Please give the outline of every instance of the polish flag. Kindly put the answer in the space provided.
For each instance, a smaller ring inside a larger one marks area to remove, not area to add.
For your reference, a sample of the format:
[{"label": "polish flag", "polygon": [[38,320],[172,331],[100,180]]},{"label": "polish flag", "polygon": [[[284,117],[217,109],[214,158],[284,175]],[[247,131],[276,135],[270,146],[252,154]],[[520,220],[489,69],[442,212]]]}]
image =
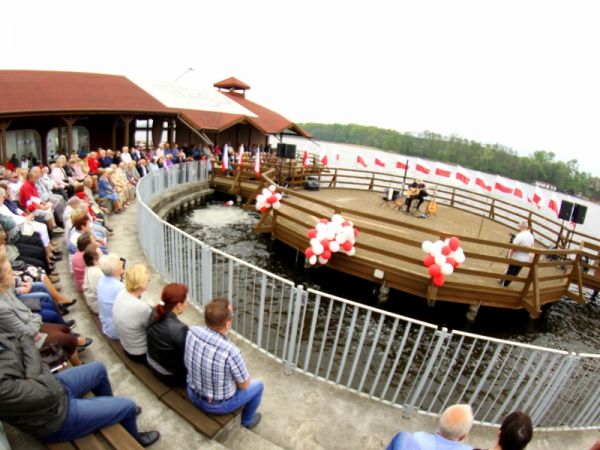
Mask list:
[{"label": "polish flag", "polygon": [[244,146],[242,143],[239,148],[238,165],[236,169],[236,172],[238,172],[242,170],[242,168],[244,161]]},{"label": "polish flag", "polygon": [[339,164],[340,159],[340,155],[338,152],[336,155],[336,164],[340,165]]},{"label": "polish flag", "polygon": [[307,150],[304,150],[303,159],[303,167],[305,170],[308,166],[308,154]]},{"label": "polish flag", "polygon": [[385,168],[385,163],[383,161],[376,157],[374,162],[376,166],[378,166],[384,168]]},{"label": "polish flag", "polygon": [[539,209],[544,200],[544,196],[543,193],[540,188],[536,186],[532,199],[532,202],[538,206]]},{"label": "polish flag", "polygon": [[416,170],[421,172],[425,174],[429,174],[431,171],[431,169],[425,165],[425,163],[420,160],[418,160],[415,168]]},{"label": "polish flag", "polygon": [[327,166],[328,164],[328,155],[326,150],[322,150],[320,161],[320,162],[323,166]]},{"label": "polish flag", "polygon": [[495,182],[494,189],[500,191],[504,193],[509,194],[513,193],[514,189],[507,180],[506,180],[499,176],[496,176]]},{"label": "polish flag", "polygon": [[402,169],[403,170],[408,169],[408,159],[406,163],[403,162],[399,160],[396,163],[395,167],[398,169]]},{"label": "polish flag", "polygon": [[481,174],[478,174],[475,181],[475,184],[481,188],[489,192],[493,191],[492,190],[492,187],[487,181]]},{"label": "polish flag", "polygon": [[228,146],[226,143],[223,148],[222,161],[222,163],[221,168],[222,172],[226,172],[229,168],[229,159]]},{"label": "polish flag", "polygon": [[359,155],[361,154],[357,155],[357,158],[356,163],[362,165],[365,169],[368,166],[366,162],[362,156],[363,155]]},{"label": "polish flag", "polygon": [[515,187],[513,193],[514,196],[522,200],[526,199],[521,186],[519,182],[515,183]]},{"label": "polish flag", "polygon": [[451,172],[450,168],[445,165],[441,163],[437,163],[436,166],[435,171],[435,175],[448,178],[451,176]]},{"label": "polish flag", "polygon": [[555,212],[557,216],[559,212],[559,205],[560,201],[554,192],[552,194],[548,203],[548,208]]},{"label": "polish flag", "polygon": [[254,170],[257,177],[260,177],[261,172],[260,171],[260,148],[257,148],[256,155],[255,153]]},{"label": "polish flag", "polygon": [[455,178],[463,183],[463,184],[468,185],[470,181],[470,177],[468,172],[463,168],[459,166],[457,166],[455,174]]}]

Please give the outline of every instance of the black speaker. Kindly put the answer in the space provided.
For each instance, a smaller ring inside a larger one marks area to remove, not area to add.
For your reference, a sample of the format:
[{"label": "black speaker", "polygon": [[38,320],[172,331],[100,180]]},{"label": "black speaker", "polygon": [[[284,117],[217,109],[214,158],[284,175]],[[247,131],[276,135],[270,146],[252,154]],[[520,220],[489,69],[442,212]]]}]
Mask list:
[{"label": "black speaker", "polygon": [[396,201],[400,195],[400,191],[398,190],[393,190],[392,193],[392,201]]},{"label": "black speaker", "polygon": [[584,223],[587,211],[587,207],[583,205],[579,204],[575,204],[575,207],[573,212],[572,219],[576,224],[582,224]]},{"label": "black speaker", "polygon": [[292,144],[278,143],[277,146],[277,156],[280,158],[295,159],[296,155],[296,145]]},{"label": "black speaker", "polygon": [[562,200],[559,213],[559,219],[563,220],[567,220],[570,221],[572,216],[574,207],[574,203],[568,201]]},{"label": "black speaker", "polygon": [[316,180],[310,180],[310,179],[306,181],[304,185],[304,189],[310,191],[318,191],[320,187],[320,185],[318,181]]}]

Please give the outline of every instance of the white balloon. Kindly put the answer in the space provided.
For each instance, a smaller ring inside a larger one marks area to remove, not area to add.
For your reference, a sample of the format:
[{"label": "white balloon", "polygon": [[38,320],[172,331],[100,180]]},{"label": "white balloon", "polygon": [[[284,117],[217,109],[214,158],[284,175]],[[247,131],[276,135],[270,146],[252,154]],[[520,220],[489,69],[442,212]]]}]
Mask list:
[{"label": "white balloon", "polygon": [[316,255],[320,255],[323,253],[324,249],[323,244],[322,246],[319,242],[318,244],[312,246],[313,252]]},{"label": "white balloon", "polygon": [[444,255],[440,254],[439,254],[434,257],[435,261],[436,264],[440,266],[444,265],[446,262],[446,258]]},{"label": "white balloon", "polygon": [[338,244],[340,244],[340,245],[345,243],[347,239],[344,233],[343,232],[338,234],[337,235],[335,239]]},{"label": "white balloon", "polygon": [[424,252],[427,253],[431,253],[434,244],[430,241],[427,240],[423,242],[421,247]]},{"label": "white balloon", "polygon": [[343,232],[347,239],[353,239],[354,237],[354,231],[352,227],[344,227]]},{"label": "white balloon", "polygon": [[316,225],[315,229],[316,228],[318,232],[325,232],[327,229],[327,224],[323,223],[324,222],[320,222]]},{"label": "white balloon", "polygon": [[331,218],[331,222],[335,223],[340,224],[343,222],[344,222],[344,218],[339,214],[334,214]]},{"label": "white balloon", "polygon": [[333,253],[335,253],[339,251],[340,250],[340,246],[338,242],[334,240],[329,243],[329,250]]},{"label": "white balloon", "polygon": [[274,192],[276,191],[276,186],[274,185],[269,186],[269,191]]},{"label": "white balloon", "polygon": [[272,204],[272,208],[275,210],[279,210],[281,207],[282,206],[280,202],[278,200],[276,203]]},{"label": "white balloon", "polygon": [[282,194],[280,193],[276,193],[275,196],[278,200],[281,200],[282,198]]},{"label": "white balloon", "polygon": [[256,210],[260,211],[261,210],[263,206],[262,204],[257,202],[255,205]]},{"label": "white balloon", "polygon": [[316,255],[312,255],[309,259],[309,263],[312,265],[315,265],[317,261],[317,257]]},{"label": "white balloon", "polygon": [[463,249],[459,247],[455,252],[454,251],[455,256],[459,256],[464,257],[464,253]]},{"label": "white balloon", "polygon": [[441,273],[445,275],[450,275],[453,273],[454,269],[453,265],[448,263],[444,263],[441,267]]},{"label": "white balloon", "polygon": [[258,203],[264,203],[266,201],[266,197],[264,195],[260,194],[258,196],[257,194],[256,201]]},{"label": "white balloon", "polygon": [[313,247],[318,244],[320,244],[320,240],[317,238],[319,237],[310,239],[310,246]]},{"label": "white balloon", "polygon": [[318,258],[319,263],[323,265],[327,264],[328,260],[324,259],[321,257]]},{"label": "white balloon", "polygon": [[330,241],[335,239],[335,234],[332,230],[328,230],[325,234],[325,239],[329,240]]},{"label": "white balloon", "polygon": [[266,198],[270,197],[272,193],[271,192],[268,188],[264,188],[262,191],[262,195]]},{"label": "white balloon", "polygon": [[465,253],[457,253],[454,259],[460,264],[464,263],[464,262],[466,258],[464,254]]},{"label": "white balloon", "polygon": [[348,256],[352,256],[354,255],[356,251],[355,247],[353,247],[348,251],[346,252]]}]

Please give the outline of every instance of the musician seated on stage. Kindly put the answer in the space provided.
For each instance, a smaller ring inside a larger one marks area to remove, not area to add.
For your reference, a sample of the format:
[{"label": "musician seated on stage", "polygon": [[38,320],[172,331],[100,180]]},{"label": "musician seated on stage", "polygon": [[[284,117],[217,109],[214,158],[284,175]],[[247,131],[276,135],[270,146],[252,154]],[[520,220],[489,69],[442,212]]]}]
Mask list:
[{"label": "musician seated on stage", "polygon": [[419,180],[416,179],[408,186],[406,196],[407,196],[406,203],[406,211],[410,212],[411,207],[414,200],[418,200],[416,207],[416,209],[420,211],[420,207],[423,202],[428,195],[424,181],[419,179]]}]

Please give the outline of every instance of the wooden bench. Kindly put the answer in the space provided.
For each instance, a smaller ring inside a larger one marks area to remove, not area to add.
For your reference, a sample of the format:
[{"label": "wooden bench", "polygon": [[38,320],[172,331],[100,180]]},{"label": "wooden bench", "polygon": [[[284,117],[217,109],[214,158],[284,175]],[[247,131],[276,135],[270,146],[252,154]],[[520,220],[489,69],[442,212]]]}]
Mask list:
[{"label": "wooden bench", "polygon": [[[181,387],[171,388],[158,379],[147,366],[131,360],[125,353],[119,341],[111,339],[105,336],[107,342],[130,371],[151,391],[164,403],[192,425],[198,432],[211,439],[215,437],[223,428],[241,412],[241,408],[232,413],[224,415],[214,415],[208,414],[199,409],[189,400],[185,388]],[[101,331],[102,327],[99,318],[90,309],[90,314]]]},{"label": "wooden bench", "polygon": [[56,443],[51,443],[47,444],[48,450],[106,450],[108,447],[116,450],[140,450],[144,448],[118,423],[102,429],[95,433],[87,435],[72,441]]}]

